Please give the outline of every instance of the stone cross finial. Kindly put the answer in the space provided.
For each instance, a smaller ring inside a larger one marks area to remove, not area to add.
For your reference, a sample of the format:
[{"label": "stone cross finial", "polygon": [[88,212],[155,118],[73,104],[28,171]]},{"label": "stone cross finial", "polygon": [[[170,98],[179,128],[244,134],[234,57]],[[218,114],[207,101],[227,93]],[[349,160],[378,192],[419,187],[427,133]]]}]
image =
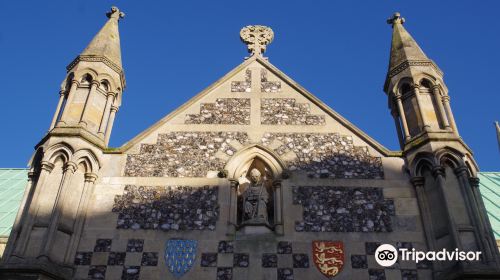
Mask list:
[{"label": "stone cross finial", "polygon": [[266,49],[267,45],[271,43],[274,37],[274,33],[273,33],[272,29],[266,26],[258,25],[251,25],[245,27],[241,29],[240,33],[240,37],[243,43],[247,44],[248,52],[252,55],[258,55],[262,56]]},{"label": "stone cross finial", "polygon": [[387,23],[392,25],[393,27],[394,25],[395,24],[403,24],[405,21],[406,20],[402,17],[401,16],[399,12],[395,12],[392,17],[388,19],[387,18]]},{"label": "stone cross finial", "polygon": [[106,13],[107,17],[111,19],[111,18],[115,19],[120,20],[120,19],[125,17],[125,13],[121,12],[116,6],[112,6],[110,12]]}]

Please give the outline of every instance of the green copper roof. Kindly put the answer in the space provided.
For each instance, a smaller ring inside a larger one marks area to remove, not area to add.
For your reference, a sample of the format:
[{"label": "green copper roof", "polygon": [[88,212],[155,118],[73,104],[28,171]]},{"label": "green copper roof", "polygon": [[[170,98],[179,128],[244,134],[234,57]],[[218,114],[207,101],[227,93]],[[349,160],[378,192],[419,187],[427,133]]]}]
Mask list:
[{"label": "green copper roof", "polygon": [[482,172],[477,175],[480,180],[480,189],[483,199],[495,237],[498,241],[500,238],[500,172]]},{"label": "green copper roof", "polygon": [[[16,169],[0,168],[0,236],[8,236],[10,232],[16,216],[27,182],[28,169]],[[480,189],[487,212],[495,235],[495,239],[500,240],[500,172],[481,172],[478,176],[480,180]]]},{"label": "green copper roof", "polygon": [[27,182],[27,177],[28,169],[16,169],[0,168],[0,236],[8,236],[14,223],[17,212],[22,199]]}]

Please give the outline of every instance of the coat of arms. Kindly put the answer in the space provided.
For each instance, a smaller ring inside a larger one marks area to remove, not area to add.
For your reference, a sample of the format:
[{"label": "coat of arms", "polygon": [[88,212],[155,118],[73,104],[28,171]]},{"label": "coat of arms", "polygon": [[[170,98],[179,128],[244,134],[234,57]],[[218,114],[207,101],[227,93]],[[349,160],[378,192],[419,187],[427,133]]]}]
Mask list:
[{"label": "coat of arms", "polygon": [[177,278],[181,277],[193,266],[195,259],[197,247],[197,241],[195,240],[171,239],[167,241],[165,252],[165,261],[168,268],[171,273]]},{"label": "coat of arms", "polygon": [[312,243],[313,259],[314,263],[321,273],[330,278],[337,275],[342,268],[344,264],[344,252],[343,243],[339,241],[313,241]]}]

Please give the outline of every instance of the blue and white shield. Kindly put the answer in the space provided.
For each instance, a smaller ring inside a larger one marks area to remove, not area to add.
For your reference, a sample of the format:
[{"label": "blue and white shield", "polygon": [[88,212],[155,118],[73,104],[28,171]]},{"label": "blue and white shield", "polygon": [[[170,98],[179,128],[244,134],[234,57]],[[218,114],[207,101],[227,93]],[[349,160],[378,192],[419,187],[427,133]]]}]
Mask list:
[{"label": "blue and white shield", "polygon": [[167,266],[169,270],[176,278],[180,278],[192,267],[195,261],[197,246],[197,241],[195,240],[171,239],[167,241],[165,252],[165,261]]}]

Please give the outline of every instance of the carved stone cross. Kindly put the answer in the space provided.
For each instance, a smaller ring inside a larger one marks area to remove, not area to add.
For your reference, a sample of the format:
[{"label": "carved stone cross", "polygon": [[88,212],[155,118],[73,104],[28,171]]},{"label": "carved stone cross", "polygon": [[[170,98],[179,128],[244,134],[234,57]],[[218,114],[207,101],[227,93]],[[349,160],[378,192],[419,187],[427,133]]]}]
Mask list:
[{"label": "carved stone cross", "polygon": [[388,19],[387,18],[387,23],[393,25],[398,23],[399,24],[403,24],[405,21],[406,20],[402,17],[401,16],[399,12],[395,12],[392,17]]},{"label": "carved stone cross", "polygon": [[274,33],[273,33],[272,29],[266,26],[258,25],[251,25],[245,27],[241,29],[240,33],[240,37],[243,42],[247,44],[248,52],[252,55],[258,55],[262,56],[266,49],[267,45],[271,43],[274,37]]},{"label": "carved stone cross", "polygon": [[125,13],[121,12],[116,6],[112,6],[111,11],[107,13],[106,12],[107,17],[111,19],[111,18],[115,19],[120,20],[120,19],[125,17]]}]

